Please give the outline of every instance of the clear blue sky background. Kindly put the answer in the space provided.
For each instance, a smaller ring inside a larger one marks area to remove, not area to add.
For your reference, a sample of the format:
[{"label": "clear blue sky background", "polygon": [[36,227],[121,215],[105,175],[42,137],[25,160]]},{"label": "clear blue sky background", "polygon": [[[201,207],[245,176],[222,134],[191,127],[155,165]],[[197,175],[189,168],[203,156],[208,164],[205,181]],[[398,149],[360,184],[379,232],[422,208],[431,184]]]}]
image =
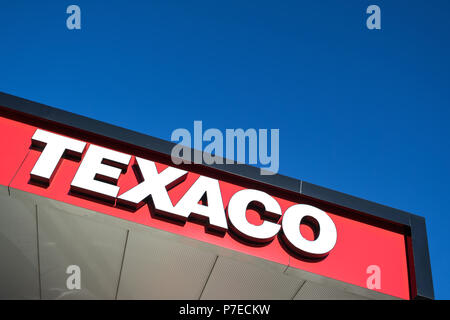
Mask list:
[{"label": "clear blue sky background", "polygon": [[[173,1],[169,0],[129,1],[0,1],[0,90],[165,139],[177,128],[192,129],[194,120],[203,120],[204,128],[280,128],[280,173],[418,214],[426,216],[436,297],[450,299],[449,262],[449,190],[450,42],[450,2],[446,0],[416,1],[345,0],[337,1],[209,1]],[[366,7],[371,4],[380,5],[382,13],[382,31],[370,31],[365,27]],[[82,30],[72,32],[66,28],[66,7],[71,4],[80,5],[82,13]]]}]

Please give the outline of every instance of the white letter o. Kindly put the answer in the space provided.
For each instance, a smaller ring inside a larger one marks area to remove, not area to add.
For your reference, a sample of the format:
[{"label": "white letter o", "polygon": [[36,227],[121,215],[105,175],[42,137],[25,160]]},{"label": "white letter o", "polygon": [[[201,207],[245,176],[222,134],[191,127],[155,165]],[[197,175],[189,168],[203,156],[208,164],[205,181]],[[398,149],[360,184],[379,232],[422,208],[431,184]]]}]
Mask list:
[{"label": "white letter o", "polygon": [[[287,209],[282,218],[282,227],[284,238],[291,249],[298,253],[309,257],[318,258],[326,256],[335,246],[337,239],[337,231],[334,223],[330,217],[323,211],[313,206],[302,204],[296,204]],[[305,217],[311,217],[316,220],[320,230],[318,237],[314,240],[308,240],[303,237],[300,231],[300,224]]]}]

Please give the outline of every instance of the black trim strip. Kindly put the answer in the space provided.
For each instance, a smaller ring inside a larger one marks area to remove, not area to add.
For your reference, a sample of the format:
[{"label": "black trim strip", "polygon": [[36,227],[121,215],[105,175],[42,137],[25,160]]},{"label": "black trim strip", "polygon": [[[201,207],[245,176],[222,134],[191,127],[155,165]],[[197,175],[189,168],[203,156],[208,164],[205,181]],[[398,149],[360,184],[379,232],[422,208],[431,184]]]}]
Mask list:
[{"label": "black trim strip", "polygon": [[[259,168],[244,164],[200,164],[203,166],[236,176],[248,179],[297,194],[370,215],[377,218],[407,227],[411,232],[413,257],[417,293],[414,299],[434,299],[434,293],[430,260],[425,222],[424,218],[396,209],[355,197],[293,178],[278,174],[272,175],[261,175]],[[170,156],[174,143],[109,124],[96,120],[8,94],[0,92],[0,111],[19,113],[84,131],[108,138],[117,141],[153,151],[165,156]]]},{"label": "black trim strip", "polygon": [[428,244],[425,220],[423,217],[411,214],[410,217],[410,222],[413,257],[415,272],[415,277],[417,292],[416,299],[434,299],[434,291],[432,278],[432,274]]},{"label": "black trim strip", "polygon": [[406,212],[366,200],[349,195],[313,184],[303,181],[302,182],[302,187],[301,194],[336,205],[354,210],[371,215],[384,220],[397,223],[401,225],[409,226],[409,218],[410,214]]}]

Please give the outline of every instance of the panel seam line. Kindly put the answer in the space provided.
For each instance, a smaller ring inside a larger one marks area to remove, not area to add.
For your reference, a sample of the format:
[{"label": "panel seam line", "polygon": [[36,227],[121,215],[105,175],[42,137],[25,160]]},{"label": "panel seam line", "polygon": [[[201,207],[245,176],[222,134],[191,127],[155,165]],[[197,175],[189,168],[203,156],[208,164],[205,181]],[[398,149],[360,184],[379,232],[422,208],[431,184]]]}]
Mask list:
[{"label": "panel seam line", "polygon": [[8,192],[10,196],[10,187],[14,180],[17,174],[22,167],[30,152],[30,150],[28,150],[26,154],[18,167],[14,173],[14,174],[8,184]]},{"label": "panel seam line", "polygon": [[42,300],[42,284],[41,277],[40,258],[40,248],[39,235],[38,216],[38,207],[36,203],[35,206],[35,210],[36,222],[36,226],[37,246],[37,255],[38,273],[38,277],[39,295],[39,299]]},{"label": "panel seam line", "polygon": [[119,273],[118,281],[115,296],[115,300],[117,300],[121,279],[123,267],[126,251],[128,241],[129,233],[129,229],[127,229],[126,237],[124,247],[122,258],[121,265]]},{"label": "panel seam line", "polygon": [[304,280],[303,281],[303,282],[300,286],[299,288],[294,294],[291,299],[291,300],[295,300],[294,299],[306,283],[308,281]]},{"label": "panel seam line", "polygon": [[204,285],[200,294],[198,300],[200,300],[207,285],[207,283],[208,283],[215,266],[219,257],[218,255],[217,255],[214,262],[212,267],[209,273]]}]

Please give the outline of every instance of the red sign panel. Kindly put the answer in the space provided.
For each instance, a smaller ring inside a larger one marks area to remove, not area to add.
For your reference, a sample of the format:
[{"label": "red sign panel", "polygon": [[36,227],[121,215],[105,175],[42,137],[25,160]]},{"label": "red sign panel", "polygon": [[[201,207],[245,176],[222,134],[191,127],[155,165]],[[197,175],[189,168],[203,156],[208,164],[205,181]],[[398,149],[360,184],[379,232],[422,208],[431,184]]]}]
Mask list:
[{"label": "red sign panel", "polygon": [[[166,210],[159,210],[165,205],[158,199],[139,204],[139,191],[143,192],[144,188],[132,190],[141,184],[151,173],[141,171],[150,170],[155,163],[158,177],[163,177],[163,173],[169,166],[154,160],[150,154],[142,158],[121,152],[121,160],[109,159],[99,153],[106,151],[87,141],[77,141],[72,148],[80,151],[66,152],[55,167],[51,169],[51,161],[37,163],[51,143],[39,142],[54,133],[23,123],[0,117],[0,147],[2,151],[0,177],[0,184],[116,217],[220,246],[366,288],[368,266],[378,266],[383,274],[381,288],[376,290],[389,295],[409,299],[410,295],[405,234],[352,217],[352,213],[346,212],[338,208],[323,207],[299,196],[296,200],[272,194],[262,186],[244,187],[238,179],[234,182],[213,179],[194,172],[172,172],[175,183],[167,186],[161,197],[167,192],[172,207]],[[314,219],[299,219],[302,210],[307,210]],[[206,189],[208,195],[191,202],[197,195],[202,195]],[[96,168],[88,167],[100,157]],[[88,184],[95,180],[99,189]],[[239,216],[239,210],[245,207],[244,215]],[[103,183],[113,187],[102,190]],[[167,172],[165,179],[170,183],[171,179]],[[88,178],[97,169],[97,175]],[[59,151],[55,146],[53,155]],[[213,211],[208,210],[218,205]]]}]

